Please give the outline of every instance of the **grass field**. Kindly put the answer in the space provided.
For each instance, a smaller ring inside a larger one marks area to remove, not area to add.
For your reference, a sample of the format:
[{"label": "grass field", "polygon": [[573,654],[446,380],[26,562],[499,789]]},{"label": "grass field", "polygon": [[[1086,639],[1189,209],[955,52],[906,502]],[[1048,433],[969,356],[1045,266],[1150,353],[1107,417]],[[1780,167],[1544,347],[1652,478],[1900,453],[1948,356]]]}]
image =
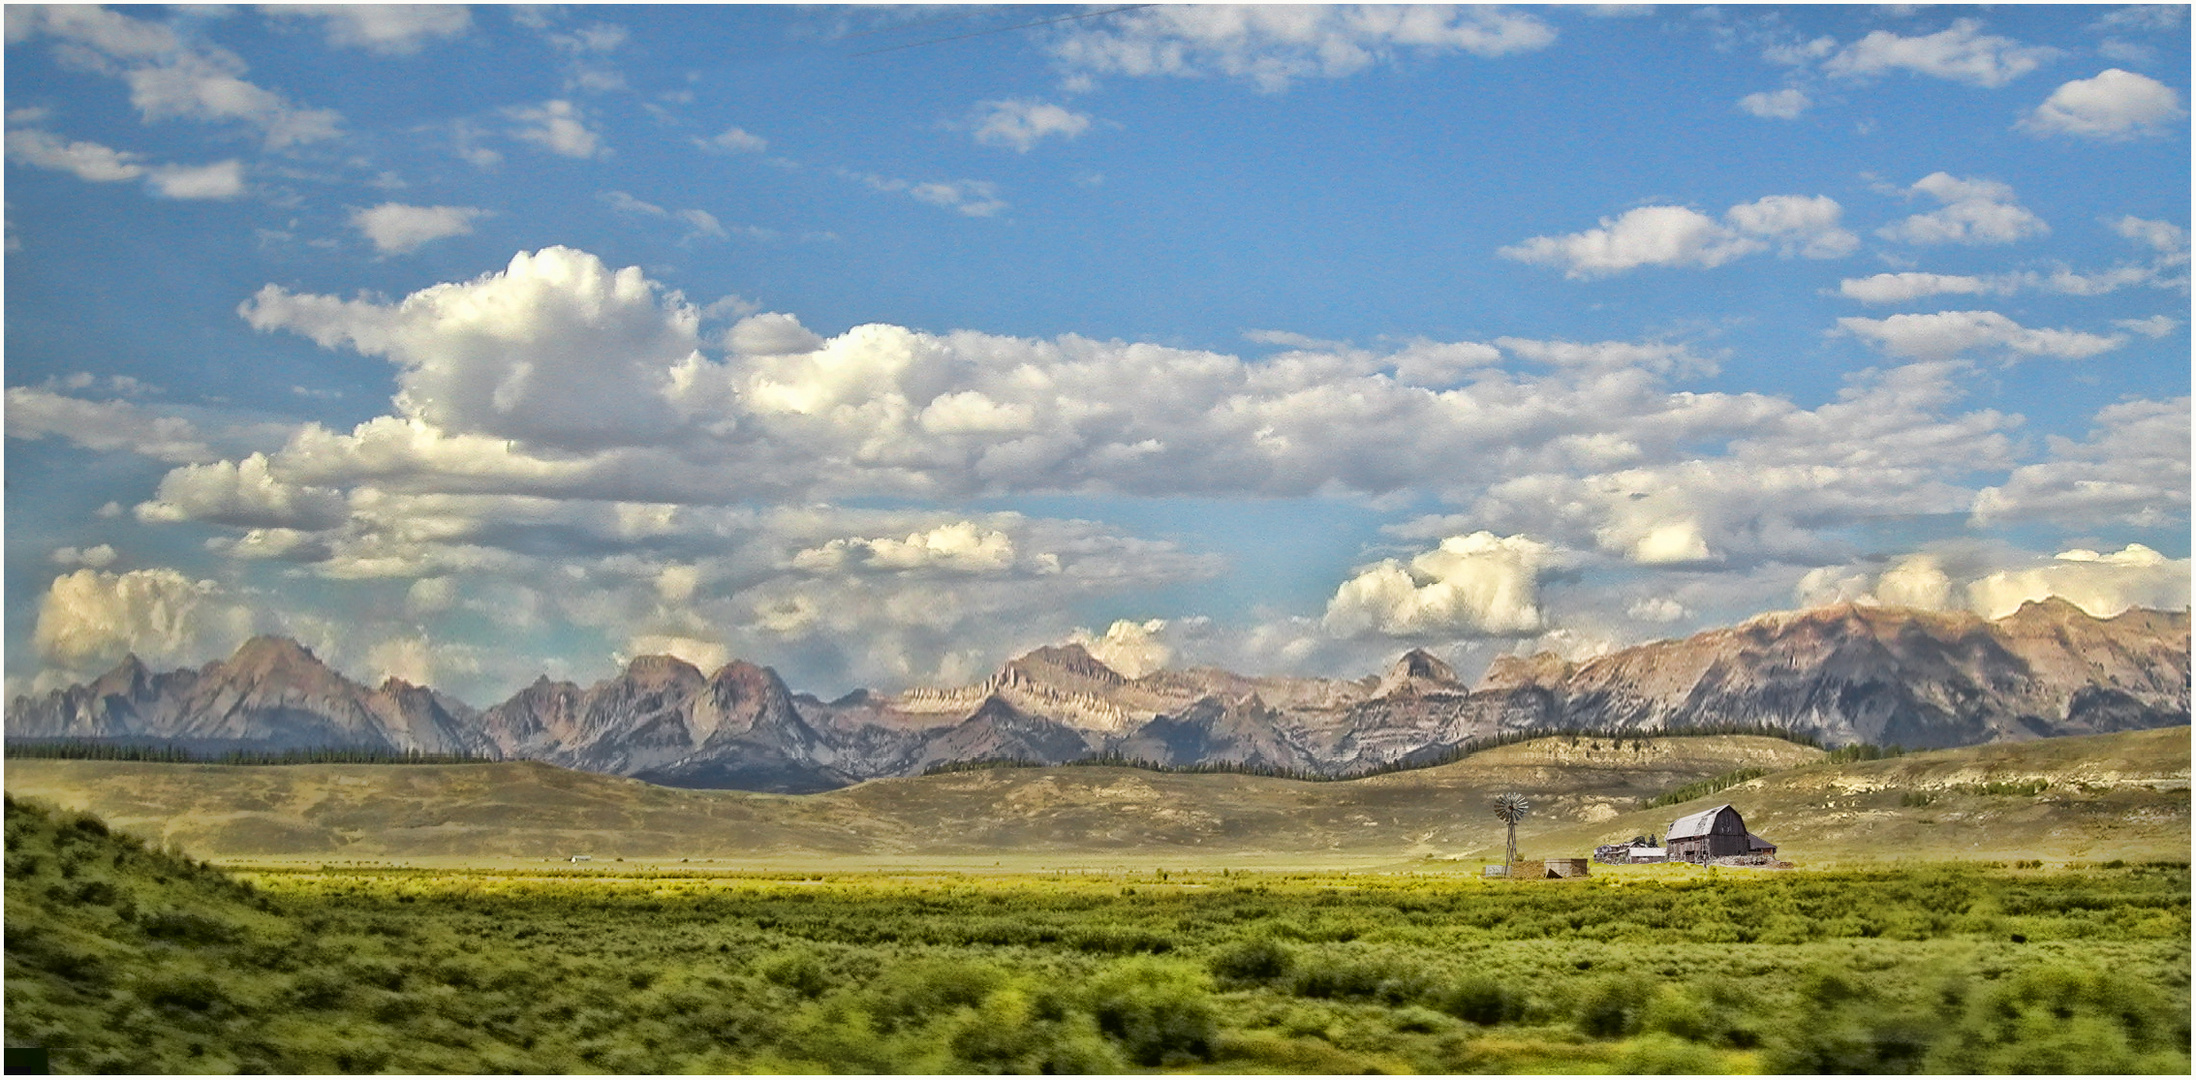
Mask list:
[{"label": "grass field", "polygon": [[[1480,862],[1500,852],[1504,834],[1486,807],[1495,791],[1523,790],[1535,805],[1519,832],[1525,858],[1586,855],[1595,844],[1663,831],[1676,816],[1729,800],[1789,859],[1809,867],[1900,859],[2042,859],[2050,863],[2185,858],[2190,848],[2188,727],[1920,753],[1890,760],[1829,764],[1821,751],[1779,740],[1732,735],[1632,740],[1546,739],[1492,749],[1450,765],[1345,782],[1318,783],[1228,774],[1184,775],[1105,767],[1005,768],[877,782],[808,797],[684,790],[524,763],[435,766],[310,765],[257,767],[24,760],[8,762],[7,790],[98,814],[120,827],[226,862],[301,865],[340,862],[517,868],[586,852],[599,863],[881,870],[1207,867],[1369,869]],[[1761,778],[1685,803],[1641,811],[1641,803],[1667,791],[1741,768],[1764,768]]]},{"label": "grass field", "polygon": [[1576,882],[1497,883],[1454,872],[1252,873],[1152,868],[1133,873],[1029,875],[317,869],[237,874],[143,846],[90,817],[9,800],[7,826],[7,1041],[49,1047],[62,1070],[151,1072],[810,1071],[1586,1072],[1867,1071],[2187,1072],[2189,1065],[2189,870],[2186,861],[2046,870],[1975,863],[1783,874],[1639,866]]}]

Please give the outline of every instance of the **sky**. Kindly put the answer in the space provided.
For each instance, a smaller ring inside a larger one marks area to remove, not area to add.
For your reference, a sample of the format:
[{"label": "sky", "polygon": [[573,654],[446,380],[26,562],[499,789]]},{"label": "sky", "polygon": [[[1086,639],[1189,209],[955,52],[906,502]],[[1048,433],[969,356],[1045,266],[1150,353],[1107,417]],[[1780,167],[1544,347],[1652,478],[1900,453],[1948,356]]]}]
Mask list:
[{"label": "sky", "polygon": [[354,678],[430,684],[485,707],[542,675],[591,682],[638,654],[759,662],[815,694],[973,682],[1031,647],[1078,640],[1126,674],[1205,663],[1248,673],[1358,677],[1425,647],[1473,678],[1495,655],[1552,651],[1576,659],[1772,612],[1848,600],[2000,615],[2055,594],[2098,614],[2190,603],[2189,34],[2187,7],[176,7],[6,8],[5,659],[9,695],[90,679],[132,652],[157,669],[206,663],[255,633],[287,633]]}]

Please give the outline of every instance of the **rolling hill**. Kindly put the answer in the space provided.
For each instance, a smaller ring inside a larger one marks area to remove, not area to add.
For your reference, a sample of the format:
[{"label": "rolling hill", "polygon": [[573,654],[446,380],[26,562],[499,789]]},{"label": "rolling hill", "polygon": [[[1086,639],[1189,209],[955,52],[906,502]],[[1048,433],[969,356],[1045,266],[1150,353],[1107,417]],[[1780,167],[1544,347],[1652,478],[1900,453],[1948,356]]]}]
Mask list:
[{"label": "rolling hill", "polygon": [[[870,782],[811,796],[678,789],[524,762],[437,766],[231,766],[16,760],[8,766],[8,791],[94,812],[121,827],[213,857],[494,863],[590,853],[599,861],[707,859],[734,865],[890,866],[918,861],[1321,866],[1478,859],[1499,851],[1503,835],[1486,806],[1496,791],[1523,790],[1536,807],[1519,832],[1526,857],[1585,855],[1596,844],[1664,830],[1675,816],[1732,801],[1795,862],[1954,857],[2077,859],[2187,857],[2189,841],[2189,731],[2186,727],[1923,752],[1889,760],[1831,765],[1822,751],[1767,737],[1711,736],[1623,740],[1546,738],[1488,750],[1448,765],[1350,781],[1314,782],[1235,774],[1190,774],[1095,766],[998,768]],[[1743,767],[1772,768],[1771,774],[1690,803],[1639,811],[1643,798]],[[2037,794],[1984,794],[1985,785],[2048,784]]]}]

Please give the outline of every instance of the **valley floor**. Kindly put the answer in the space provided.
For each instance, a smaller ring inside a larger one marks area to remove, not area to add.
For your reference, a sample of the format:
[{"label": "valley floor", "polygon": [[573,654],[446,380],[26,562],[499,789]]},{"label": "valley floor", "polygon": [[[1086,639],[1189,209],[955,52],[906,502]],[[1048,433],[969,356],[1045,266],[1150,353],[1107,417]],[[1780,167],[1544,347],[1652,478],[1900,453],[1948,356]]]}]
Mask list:
[{"label": "valley floor", "polygon": [[1195,1071],[1200,1072],[2188,1072],[2190,879],[2186,861],[2051,871],[1969,863],[1797,874],[1629,871],[1582,881],[1504,884],[1453,873],[1260,873],[1166,870],[1116,874],[749,874],[566,870],[562,874],[348,869],[230,873],[135,845],[89,817],[9,803],[6,1033],[9,1044],[51,1047],[61,1070],[151,1072]]}]

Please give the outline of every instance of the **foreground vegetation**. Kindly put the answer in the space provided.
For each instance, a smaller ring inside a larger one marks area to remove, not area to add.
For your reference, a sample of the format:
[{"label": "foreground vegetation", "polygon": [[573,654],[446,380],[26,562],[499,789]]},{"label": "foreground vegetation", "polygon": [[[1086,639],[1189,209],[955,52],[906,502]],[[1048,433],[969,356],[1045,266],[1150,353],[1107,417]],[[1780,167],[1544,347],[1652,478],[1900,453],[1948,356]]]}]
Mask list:
[{"label": "foreground vegetation", "polygon": [[7,1042],[51,1048],[59,1070],[152,1072],[873,1071],[1719,1072],[1724,1071],[2185,1072],[2189,1070],[2189,870],[2185,862],[2046,872],[1984,864],[1779,875],[1651,867],[1575,882],[1496,884],[1444,874],[1256,875],[1156,871],[1127,877],[776,877],[659,873],[322,872],[237,876],[112,833],[96,818],[7,801]]}]

